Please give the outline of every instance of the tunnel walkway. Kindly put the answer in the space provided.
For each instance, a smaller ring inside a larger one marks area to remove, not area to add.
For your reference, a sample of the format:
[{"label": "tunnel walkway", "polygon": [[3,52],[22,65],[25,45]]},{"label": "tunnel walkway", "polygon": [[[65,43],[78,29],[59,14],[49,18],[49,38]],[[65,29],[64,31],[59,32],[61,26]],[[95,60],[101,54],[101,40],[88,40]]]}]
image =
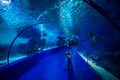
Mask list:
[{"label": "tunnel walkway", "polygon": [[[20,62],[18,62],[22,64],[16,65],[20,67],[18,68],[15,66],[13,66],[15,67],[7,70],[8,69],[6,69],[1,72],[0,70],[0,79],[3,80],[14,79],[14,78],[18,80],[101,80],[101,79],[96,73],[82,58],[73,50],[71,50],[72,56],[72,65],[70,69],[68,70],[66,70],[66,59],[65,52],[68,51],[65,47],[61,47],[59,48],[53,49],[46,51],[42,52],[44,53],[37,54],[32,57],[31,56],[29,60],[26,59],[25,61],[23,60]],[[26,71],[25,70],[23,74],[22,72],[22,75],[19,75],[19,72],[20,74],[22,69],[23,70],[30,66],[31,62],[32,64],[34,63],[35,65],[31,67],[31,68]],[[38,56],[41,59],[37,59]],[[10,66],[11,67],[16,64],[12,64],[14,65]],[[38,61],[37,63],[34,61]],[[14,76],[18,75],[17,77]],[[33,60],[36,59],[38,60]],[[27,65],[26,63],[27,60]],[[8,78],[3,78],[6,77]],[[18,74],[17,72],[18,70]]]},{"label": "tunnel walkway", "polygon": [[[67,50],[62,50],[64,51],[61,51],[56,54],[48,56],[41,60],[33,67],[27,72],[20,77],[19,80],[70,80],[70,79],[72,80],[71,77],[73,78],[74,76],[70,74],[72,74],[72,70],[71,68],[68,72],[65,67],[66,67],[66,63],[65,52]],[[74,78],[73,80],[75,80]]]}]

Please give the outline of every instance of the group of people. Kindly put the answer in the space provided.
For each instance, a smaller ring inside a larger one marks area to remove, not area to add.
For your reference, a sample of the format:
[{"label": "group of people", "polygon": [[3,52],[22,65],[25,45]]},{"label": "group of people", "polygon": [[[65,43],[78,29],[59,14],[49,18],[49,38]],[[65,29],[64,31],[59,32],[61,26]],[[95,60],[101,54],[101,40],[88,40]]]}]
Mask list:
[{"label": "group of people", "polygon": [[72,57],[72,53],[70,51],[71,47],[73,46],[77,47],[78,41],[77,43],[77,38],[75,36],[73,37],[70,39],[71,38],[67,39],[66,40],[66,44],[65,45],[67,46],[68,50],[65,54],[66,58],[66,68],[68,71],[71,67],[72,61],[71,62]]},{"label": "group of people", "polygon": [[61,46],[66,45],[68,47],[73,46],[71,45],[75,45],[75,47],[78,43],[78,40],[76,36],[72,36],[71,39],[69,36],[68,38],[63,36],[58,36],[57,39],[56,44],[57,46]]},{"label": "group of people", "polygon": [[28,53],[29,54],[30,54],[36,51],[43,51],[45,49],[46,45],[46,38],[47,34],[45,33],[43,33],[40,38],[34,37],[33,39],[33,37],[29,39],[28,44],[28,49],[27,47]]}]

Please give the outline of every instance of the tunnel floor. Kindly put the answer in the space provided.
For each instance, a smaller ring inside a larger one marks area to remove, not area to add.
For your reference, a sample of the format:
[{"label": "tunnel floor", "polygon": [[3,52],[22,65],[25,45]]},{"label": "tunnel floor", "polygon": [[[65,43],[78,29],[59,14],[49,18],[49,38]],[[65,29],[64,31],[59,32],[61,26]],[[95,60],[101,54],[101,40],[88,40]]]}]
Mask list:
[{"label": "tunnel floor", "polygon": [[72,64],[70,69],[68,70],[66,70],[66,59],[65,52],[68,50],[64,49],[63,50],[56,53],[52,55],[46,57],[41,60],[34,66],[28,71],[19,78],[18,80],[94,80],[92,79],[97,80],[102,80],[90,66],[77,54],[76,54],[74,50],[71,50],[72,56]]},{"label": "tunnel floor", "polygon": [[66,70],[65,66],[66,68],[66,61],[65,54],[65,50],[62,51],[57,53],[58,54],[51,55],[47,57],[43,58],[45,59],[40,60],[38,64],[37,64],[31,69],[18,79],[21,80],[68,80],[70,76],[70,78],[74,75],[68,75],[72,73],[72,69],[68,70],[70,71]]}]

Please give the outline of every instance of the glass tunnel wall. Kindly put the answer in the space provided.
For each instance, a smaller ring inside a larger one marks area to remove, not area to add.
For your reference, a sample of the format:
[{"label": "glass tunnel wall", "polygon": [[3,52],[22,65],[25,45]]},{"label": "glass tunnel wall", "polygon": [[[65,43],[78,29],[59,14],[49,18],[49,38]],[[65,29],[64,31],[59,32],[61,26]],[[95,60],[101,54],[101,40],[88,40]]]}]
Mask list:
[{"label": "glass tunnel wall", "polygon": [[[0,66],[2,66],[7,64],[7,60],[8,50],[10,45],[13,40],[19,33],[25,29],[25,31],[21,33],[15,41],[11,49],[9,57],[10,63],[25,57],[39,51],[41,51],[61,46],[65,44],[65,40],[72,39],[76,40],[76,49],[79,54],[82,55],[88,59],[89,61],[98,66],[101,67],[118,78],[120,78],[119,73],[120,68],[119,67],[120,65],[119,60],[120,62],[119,56],[120,58],[120,33],[119,29],[114,26],[110,21],[92,6],[85,2],[86,1],[90,1],[88,0],[0,0]],[[118,0],[90,0],[91,1],[92,1],[99,6],[108,17],[118,26],[120,26],[120,21],[119,17],[120,12],[118,11],[120,7],[119,8],[120,1]],[[27,29],[26,28],[28,27],[31,27]]]}]

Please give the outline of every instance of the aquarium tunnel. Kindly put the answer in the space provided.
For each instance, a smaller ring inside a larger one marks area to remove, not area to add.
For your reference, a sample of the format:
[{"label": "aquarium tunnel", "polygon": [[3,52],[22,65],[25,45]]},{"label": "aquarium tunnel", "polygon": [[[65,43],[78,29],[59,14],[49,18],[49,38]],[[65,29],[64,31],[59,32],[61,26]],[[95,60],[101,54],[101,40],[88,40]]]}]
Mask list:
[{"label": "aquarium tunnel", "polygon": [[0,0],[0,80],[120,80],[120,0]]}]

